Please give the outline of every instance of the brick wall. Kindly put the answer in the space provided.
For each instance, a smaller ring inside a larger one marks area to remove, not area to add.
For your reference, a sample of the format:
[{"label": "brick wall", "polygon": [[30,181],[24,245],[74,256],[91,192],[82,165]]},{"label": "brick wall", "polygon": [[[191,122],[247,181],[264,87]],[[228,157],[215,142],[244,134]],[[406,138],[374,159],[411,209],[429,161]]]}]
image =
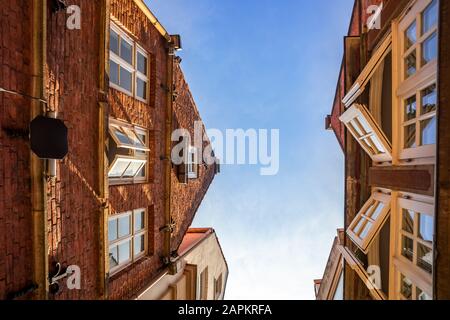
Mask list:
[{"label": "brick wall", "polygon": [[69,155],[58,165],[58,174],[56,180],[47,182],[48,236],[49,268],[52,269],[55,262],[61,262],[63,266],[78,265],[81,269],[81,290],[67,290],[63,280],[60,292],[49,298],[60,299],[94,299],[99,296],[98,285],[99,249],[99,222],[101,202],[97,199],[99,192],[98,146],[99,110],[99,73],[100,57],[99,53],[101,26],[101,1],[81,0],[72,0],[69,4],[77,4],[81,9],[81,30],[68,30],[65,25],[68,16],[64,10],[57,13],[48,12],[46,87],[50,109],[58,113],[58,118],[62,119],[68,128],[69,138]]},{"label": "brick wall", "polygon": [[[30,152],[26,136],[30,119],[30,111],[31,104],[29,99],[0,92],[0,299],[5,299],[7,295],[22,289],[32,282],[32,259],[30,181]],[[32,40],[32,2],[27,0],[1,1],[0,10],[0,87],[27,94],[31,93],[31,82],[32,72],[31,68],[32,52],[30,44]]]},{"label": "brick wall", "polygon": [[149,130],[151,138],[149,166],[151,178],[148,183],[118,186],[110,186],[111,213],[116,214],[139,208],[148,208],[150,217],[149,234],[149,255],[110,278],[109,295],[110,299],[125,299],[133,297],[144,285],[148,284],[163,266],[162,260],[164,239],[163,233],[158,230],[165,225],[164,214],[164,166],[160,158],[164,153],[164,135],[165,111],[167,107],[165,85],[166,87],[166,76],[167,58],[166,41],[132,0],[111,0],[111,14],[119,26],[124,28],[133,39],[149,53],[150,73],[150,87],[149,104],[143,103],[117,90],[110,88],[109,94],[110,116],[119,119],[141,126]]},{"label": "brick wall", "polygon": [[[194,180],[189,180],[188,184],[184,185],[179,183],[176,174],[175,167],[172,171],[172,198],[171,207],[172,217],[176,224],[174,232],[172,236],[171,247],[172,250],[177,250],[182,241],[184,235],[191,224],[195,214],[215,175],[215,169],[213,165],[209,166],[201,164],[199,167],[199,178]],[[176,89],[178,96],[174,104],[174,113],[180,128],[188,129],[193,140],[194,138],[194,121],[201,121],[199,113],[186,80],[180,66],[177,64],[175,68],[174,80]],[[209,140],[203,143],[204,147],[209,144]]]}]

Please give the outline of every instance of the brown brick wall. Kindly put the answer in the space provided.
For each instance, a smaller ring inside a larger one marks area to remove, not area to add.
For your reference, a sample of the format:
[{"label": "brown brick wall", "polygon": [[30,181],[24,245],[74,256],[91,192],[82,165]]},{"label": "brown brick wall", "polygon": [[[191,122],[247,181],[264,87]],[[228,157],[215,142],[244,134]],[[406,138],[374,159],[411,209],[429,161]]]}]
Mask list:
[{"label": "brown brick wall", "polygon": [[163,254],[163,233],[158,230],[164,226],[164,188],[163,161],[159,160],[164,153],[164,135],[165,111],[167,106],[165,89],[167,58],[166,41],[132,0],[111,0],[111,16],[124,31],[149,53],[150,71],[150,87],[149,104],[143,103],[117,90],[111,88],[109,92],[110,116],[119,119],[141,126],[149,130],[151,138],[149,166],[150,176],[149,183],[132,185],[110,186],[111,213],[116,214],[139,208],[149,208],[150,220],[149,247],[152,254],[144,258],[110,278],[109,295],[110,299],[125,299],[133,297],[142,287],[150,282],[154,276],[163,266],[161,258]]},{"label": "brown brick wall", "polygon": [[[171,212],[176,225],[172,238],[171,245],[172,250],[177,250],[182,241],[185,233],[191,224],[195,214],[215,175],[215,171],[214,166],[208,166],[201,164],[199,167],[199,178],[194,180],[190,180],[186,186],[178,182],[175,167],[172,171],[172,193]],[[183,73],[179,65],[176,64],[174,78],[175,86],[178,96],[174,104],[174,113],[180,128],[188,129],[193,140],[194,138],[194,121],[201,121],[199,113]],[[209,144],[209,141],[203,144],[205,145]]]},{"label": "brown brick wall", "polygon": [[[81,269],[81,290],[67,290],[64,280],[60,282],[61,290],[55,295],[50,295],[50,299],[99,299],[101,294],[99,274],[101,250],[99,244],[102,200],[98,197],[100,193],[99,150],[99,103],[101,98],[99,69],[105,63],[100,57],[103,1],[73,0],[68,3],[80,6],[82,15],[81,30],[68,30],[65,25],[68,16],[64,10],[54,14],[48,9],[47,52],[45,71],[45,88],[48,101],[48,111],[56,111],[69,129],[69,155],[57,165],[57,177],[46,182],[48,219],[47,224],[49,268],[59,261],[63,266],[78,265]],[[107,115],[147,128],[150,133],[150,181],[144,184],[113,186],[109,188],[111,215],[145,206],[149,213],[149,255],[109,279],[108,291],[110,299],[126,299],[134,297],[149,282],[162,267],[163,235],[159,230],[164,224],[164,195],[163,162],[160,158],[164,153],[164,129],[167,104],[165,91],[167,58],[166,41],[132,0],[111,0],[111,14],[150,55],[150,104],[142,103],[113,89],[109,90]],[[31,103],[28,99],[0,93],[0,268],[0,299],[24,288],[32,282],[32,258],[30,180],[30,152],[27,139]],[[31,91],[32,29],[32,1],[12,0],[0,5],[0,86],[6,89],[27,93]],[[173,251],[177,248],[199,205],[214,175],[214,167],[202,168],[199,179],[186,186],[179,185],[174,175],[172,205],[176,226],[173,236]],[[176,104],[176,114],[183,126],[190,128],[199,115],[181,71],[177,66],[175,71],[180,103]]]},{"label": "brown brick wall", "polygon": [[57,261],[64,265],[78,265],[81,269],[81,290],[67,290],[65,282],[61,281],[61,292],[49,298],[62,299],[93,299],[99,296],[98,286],[99,248],[99,222],[101,202],[97,198],[99,193],[98,144],[99,110],[99,73],[100,57],[99,53],[101,26],[101,1],[79,0],[69,2],[81,7],[81,30],[68,30],[65,25],[68,16],[65,11],[54,13],[48,12],[46,87],[50,110],[58,112],[58,118],[62,119],[68,128],[69,138],[69,153],[65,160],[60,163],[56,180],[47,182],[48,235],[49,267]]},{"label": "brown brick wall", "polygon": [[[0,92],[0,299],[5,299],[7,295],[22,289],[32,282],[32,259],[30,181],[30,153],[26,137],[30,118],[30,111],[31,104],[29,99]],[[32,41],[32,2],[27,0],[2,1],[0,8],[0,87],[7,89],[29,94],[31,93],[31,69],[32,51],[30,45]]]}]

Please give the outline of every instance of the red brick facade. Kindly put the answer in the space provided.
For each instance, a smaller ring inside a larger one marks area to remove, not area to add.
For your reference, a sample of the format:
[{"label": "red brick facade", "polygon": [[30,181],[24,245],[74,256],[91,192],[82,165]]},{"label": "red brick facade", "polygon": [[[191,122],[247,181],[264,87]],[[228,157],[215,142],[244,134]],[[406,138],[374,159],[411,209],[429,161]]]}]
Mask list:
[{"label": "red brick facade", "polygon": [[[164,212],[165,183],[164,174],[165,127],[167,104],[167,73],[168,45],[167,41],[133,0],[111,0],[109,10],[104,7],[110,1],[73,0],[68,2],[82,8],[81,30],[68,30],[65,25],[68,16],[64,10],[54,13],[47,9],[47,42],[44,85],[48,104],[47,111],[54,111],[69,129],[69,155],[57,165],[57,177],[45,181],[46,194],[48,253],[48,270],[52,271],[57,261],[64,266],[77,265],[81,268],[81,290],[68,290],[63,283],[58,294],[49,294],[49,299],[131,299],[143,289],[164,266],[163,260],[164,234],[161,230],[165,225]],[[33,246],[31,213],[30,152],[27,131],[30,120],[29,99],[6,93],[0,93],[0,160],[0,299],[8,298],[14,293],[23,298],[32,298],[34,294],[21,295],[20,291],[33,284]],[[149,178],[147,183],[109,186],[102,198],[101,149],[101,123],[110,117],[119,119],[148,129],[150,139]],[[112,88],[103,93],[101,72],[104,65],[102,39],[104,21],[101,15],[108,11],[114,21],[149,54],[150,74],[149,104],[143,103]],[[0,87],[12,91],[29,94],[31,89],[32,29],[33,8],[30,1],[14,0],[1,4],[0,52],[1,66]],[[148,208],[148,255],[107,279],[107,286],[103,292],[101,271],[102,265],[102,214],[105,200],[112,215],[140,208]],[[184,185],[179,184],[174,173],[172,177],[171,211],[175,223],[171,250],[176,250],[192,221],[196,211],[214,176],[214,168],[201,166],[199,178]],[[201,119],[180,68],[176,66],[173,71],[179,97],[173,107],[180,125],[193,130],[193,121]],[[105,102],[107,107],[104,113],[100,112],[100,102]]]}]

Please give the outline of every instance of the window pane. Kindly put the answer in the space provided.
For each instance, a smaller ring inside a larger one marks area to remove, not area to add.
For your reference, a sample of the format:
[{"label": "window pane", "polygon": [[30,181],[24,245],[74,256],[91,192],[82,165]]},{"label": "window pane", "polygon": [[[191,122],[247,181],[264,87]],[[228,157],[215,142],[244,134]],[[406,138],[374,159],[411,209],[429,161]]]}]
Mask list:
[{"label": "window pane", "polygon": [[114,132],[116,137],[119,141],[120,142],[124,144],[132,144],[132,143],[127,135],[121,131],[117,128],[114,128]]},{"label": "window pane", "polygon": [[411,261],[413,261],[413,240],[407,237],[403,236],[402,237],[402,255],[406,258]]},{"label": "window pane", "polygon": [[424,65],[433,60],[437,58],[437,34],[435,33],[428,38],[428,39],[423,42],[422,49],[422,64]]},{"label": "window pane", "polygon": [[110,69],[109,74],[110,82],[115,84],[118,85],[119,85],[119,66],[114,61],[110,60],[110,64],[109,67]]},{"label": "window pane", "polygon": [[136,256],[144,252],[145,250],[145,236],[144,234],[134,238],[134,256]]},{"label": "window pane", "polygon": [[119,264],[121,264],[131,259],[130,250],[131,241],[128,241],[124,243],[120,245],[119,245],[118,249],[119,253]]},{"label": "window pane", "polygon": [[110,178],[117,178],[121,177],[126,169],[130,164],[130,161],[128,161],[118,160],[115,164],[113,168],[110,170],[109,175]]},{"label": "window pane", "polygon": [[116,54],[119,55],[119,37],[115,31],[111,30],[110,31],[110,50]]},{"label": "window pane", "polygon": [[130,92],[132,91],[132,73],[122,67],[120,67],[120,86],[124,89]]},{"label": "window pane", "polygon": [[416,50],[414,50],[405,60],[405,77],[407,78],[415,74],[416,72]]},{"label": "window pane", "polygon": [[138,136],[135,131],[129,128],[124,127],[123,129],[125,133],[126,133],[129,140],[129,144],[136,147],[142,148],[146,147],[145,146]]},{"label": "window pane", "polygon": [[118,220],[118,226],[119,234],[119,238],[121,238],[125,236],[131,235],[130,220],[130,216],[126,216],[119,219]]},{"label": "window pane", "polygon": [[366,238],[370,231],[372,227],[372,223],[368,221],[365,226],[360,236],[361,240],[362,239]]},{"label": "window pane", "polygon": [[422,91],[421,95],[422,99],[422,109],[421,114],[423,115],[430,112],[436,111],[437,106],[437,102],[436,85],[433,85],[429,87]]},{"label": "window pane", "polygon": [[404,129],[404,148],[415,148],[416,146],[416,126],[414,123],[413,125],[407,126]]},{"label": "window pane", "polygon": [[134,232],[137,232],[141,230],[145,229],[145,210],[141,211],[137,211],[135,214],[134,227]]},{"label": "window pane", "polygon": [[432,272],[432,266],[433,260],[432,251],[433,250],[428,247],[421,244],[418,244],[418,248],[417,265],[422,269],[426,271],[431,274]]},{"label": "window pane", "polygon": [[108,225],[108,238],[109,242],[113,241],[117,239],[118,239],[117,221],[117,219],[110,219]]},{"label": "window pane", "polygon": [[147,99],[147,82],[142,80],[138,77],[137,78],[137,82],[136,95],[141,98],[143,99]]},{"label": "window pane", "polygon": [[110,262],[109,260],[110,268],[114,268],[114,267],[118,266],[119,262],[118,253],[118,248],[116,247],[112,247],[114,248],[110,248],[109,253]]},{"label": "window pane", "polygon": [[432,300],[432,297],[427,294],[420,289],[421,288],[416,288],[416,295],[417,295],[416,299],[419,300]]},{"label": "window pane", "polygon": [[353,121],[350,121],[349,125],[352,127],[359,137],[361,137],[365,135],[359,125],[355,120],[351,120]]},{"label": "window pane", "polygon": [[137,54],[137,70],[142,73],[142,74],[147,75],[147,58],[139,52]]},{"label": "window pane", "polygon": [[120,57],[123,59],[131,65],[133,64],[132,53],[132,45],[131,45],[123,39],[121,39],[121,42]]},{"label": "window pane", "polygon": [[382,203],[378,203],[378,205],[376,207],[374,212],[373,213],[371,218],[374,220],[378,220],[377,219],[380,215],[382,211],[384,208],[384,204]]},{"label": "window pane", "polygon": [[437,124],[436,117],[432,117],[432,118],[422,121],[421,122],[421,137],[422,145],[431,145],[436,144],[436,138],[437,130],[436,126]]},{"label": "window pane", "polygon": [[401,295],[408,300],[412,300],[412,291],[413,285],[411,280],[402,275],[401,276]]},{"label": "window pane", "polygon": [[416,22],[414,22],[405,32],[405,51],[407,50],[416,43],[417,39],[417,35]]},{"label": "window pane", "polygon": [[429,242],[430,244],[433,242],[434,226],[434,221],[433,217],[426,214],[420,214],[419,216],[418,235],[420,239]]},{"label": "window pane", "polygon": [[369,139],[371,140],[373,145],[376,149],[376,154],[381,154],[386,152],[385,149],[379,140],[376,136],[373,136]]},{"label": "window pane", "polygon": [[405,209],[403,209],[402,229],[406,232],[412,235],[414,234],[414,220],[415,214],[413,211]]},{"label": "window pane", "polygon": [[136,175],[139,171],[143,165],[143,163],[141,162],[132,162],[125,172],[124,175],[124,177],[135,177]]},{"label": "window pane", "polygon": [[359,234],[363,225],[366,220],[364,218],[360,218],[360,219],[355,228],[354,227],[354,232],[355,234]]},{"label": "window pane", "polygon": [[405,122],[416,118],[417,110],[416,100],[416,96],[413,96],[405,101]]},{"label": "window pane", "polygon": [[430,30],[435,26],[437,25],[438,18],[437,1],[438,0],[433,0],[433,2],[424,10],[422,18],[423,18],[422,23],[423,24],[422,29],[422,34],[424,34]]}]

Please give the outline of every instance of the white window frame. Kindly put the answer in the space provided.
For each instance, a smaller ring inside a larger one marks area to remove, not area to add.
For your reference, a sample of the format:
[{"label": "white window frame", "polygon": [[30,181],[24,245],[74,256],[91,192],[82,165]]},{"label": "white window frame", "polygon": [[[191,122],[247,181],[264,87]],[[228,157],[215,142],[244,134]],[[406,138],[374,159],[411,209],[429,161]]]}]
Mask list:
[{"label": "white window frame", "polygon": [[[129,151],[128,155],[119,154],[115,155],[114,159],[110,165],[108,172],[108,177],[111,185],[141,183],[147,181],[149,176],[149,154],[150,150],[149,145],[149,133],[146,129],[136,126],[114,119],[110,119],[109,130],[110,134],[117,145],[118,148],[125,149]],[[110,175],[116,165],[121,162],[129,162],[129,165],[136,163],[141,163],[142,165],[136,172],[134,176],[130,177],[124,176],[126,169],[125,168],[121,177],[111,177]],[[129,137],[129,139],[134,139],[130,135],[135,136],[144,147],[137,146],[135,145],[122,143],[116,136],[114,130],[118,130]],[[145,174],[142,176],[138,175],[143,171],[141,170],[145,170]],[[141,135],[145,137],[145,142],[138,136]]]},{"label": "white window frame", "polygon": [[[391,254],[391,276],[390,287],[391,299],[400,300],[406,299],[401,294],[401,276],[403,275],[412,281],[413,299],[416,297],[416,290],[418,288],[430,297],[433,297],[433,286],[432,275],[418,266],[417,267],[418,243],[425,242],[417,238],[418,217],[418,213],[425,214],[432,217],[435,224],[434,213],[435,209],[432,197],[421,196],[409,193],[395,193],[395,206],[393,206],[391,217],[391,250],[394,254]],[[406,233],[403,229],[403,209],[411,210],[415,212],[413,235]],[[402,235],[406,235],[414,241],[413,258],[413,262],[402,255]],[[434,243],[425,245],[432,250],[433,262],[434,264]]]},{"label": "white window frame", "polygon": [[[149,88],[150,90],[149,81],[149,66],[150,64],[149,55],[139,44],[126,34],[122,29],[112,22],[111,21],[110,29],[114,31],[118,35],[119,39],[119,53],[121,49],[121,41],[126,41],[132,48],[132,65],[115,53],[110,49],[110,59],[119,65],[118,75],[120,83],[120,67],[122,67],[131,73],[131,91],[128,90],[110,81],[110,87],[128,95],[144,103],[149,103]],[[137,58],[138,52],[147,58],[147,76],[137,70]],[[138,78],[146,82],[146,90],[147,96],[145,100],[137,95],[137,80]]]},{"label": "white window frame", "polygon": [[[347,229],[347,234],[354,243],[366,254],[367,254],[373,241],[383,226],[390,213],[391,207],[391,195],[375,191],[374,191],[368,201],[364,205]],[[384,206],[379,210],[377,218],[373,219],[373,215],[380,205]],[[363,230],[364,232],[368,223],[371,224],[365,236],[362,236]]]},{"label": "white window frame", "polygon": [[[376,165],[392,164],[392,149],[391,144],[370,113],[365,106],[358,104],[354,104],[340,117],[340,121],[344,123],[344,124],[361,146],[371,158]],[[376,148],[380,153],[374,152]]]},{"label": "white window frame", "polygon": [[196,147],[190,146],[187,155],[187,160],[186,158],[187,163],[187,167],[188,179],[196,179],[198,178],[198,174],[195,168],[198,164],[198,151]]},{"label": "white window frame", "polygon": [[[122,243],[130,242],[130,258],[123,262],[112,268],[110,266],[109,271],[110,275],[117,273],[138,260],[147,255],[148,249],[148,212],[145,208],[141,208],[111,216],[109,217],[108,222],[108,228],[110,221],[118,220],[125,217],[129,217],[130,221],[130,234],[114,240],[110,241],[109,238],[109,230],[107,231],[108,241],[108,258],[110,255],[109,253],[112,248],[119,247]],[[144,236],[144,251],[140,252],[139,254],[135,255],[134,250],[134,239],[143,236]],[[135,215],[141,213],[144,212],[144,228],[135,232]],[[109,257],[108,259],[108,265],[109,263]]]},{"label": "white window frame", "polygon": [[[136,48],[135,61],[136,67],[135,86],[136,90],[135,94],[135,98],[145,103],[149,102],[149,62],[150,64],[149,56],[144,49],[137,44],[136,43]],[[140,54],[146,58],[147,62],[146,69],[147,67],[146,73],[148,74],[144,74],[139,71],[137,65],[138,58],[138,54]],[[138,78],[146,83],[146,97],[145,99],[137,95],[137,84]]]},{"label": "white window frame", "polygon": [[[436,111],[425,115],[420,115],[421,109],[421,92],[430,86],[437,83],[437,58],[424,65],[422,63],[422,43],[439,30],[437,24],[422,36],[422,12],[431,4],[433,0],[416,1],[404,17],[399,21],[394,21],[392,25],[394,42],[393,51],[394,62],[393,64],[395,77],[393,77],[394,98],[393,109],[393,125],[395,130],[393,130],[393,137],[394,153],[400,164],[408,163],[423,164],[434,164],[436,155],[436,145],[421,145],[421,132],[420,123],[422,120],[436,116]],[[416,117],[416,147],[410,148],[405,148],[405,132],[404,127],[413,121],[405,121],[405,104],[406,100],[414,96],[416,97],[416,109],[418,114]],[[416,21],[416,43],[405,51],[405,31]],[[416,52],[416,70],[415,74],[408,77],[405,74],[405,59],[415,50]]]}]

